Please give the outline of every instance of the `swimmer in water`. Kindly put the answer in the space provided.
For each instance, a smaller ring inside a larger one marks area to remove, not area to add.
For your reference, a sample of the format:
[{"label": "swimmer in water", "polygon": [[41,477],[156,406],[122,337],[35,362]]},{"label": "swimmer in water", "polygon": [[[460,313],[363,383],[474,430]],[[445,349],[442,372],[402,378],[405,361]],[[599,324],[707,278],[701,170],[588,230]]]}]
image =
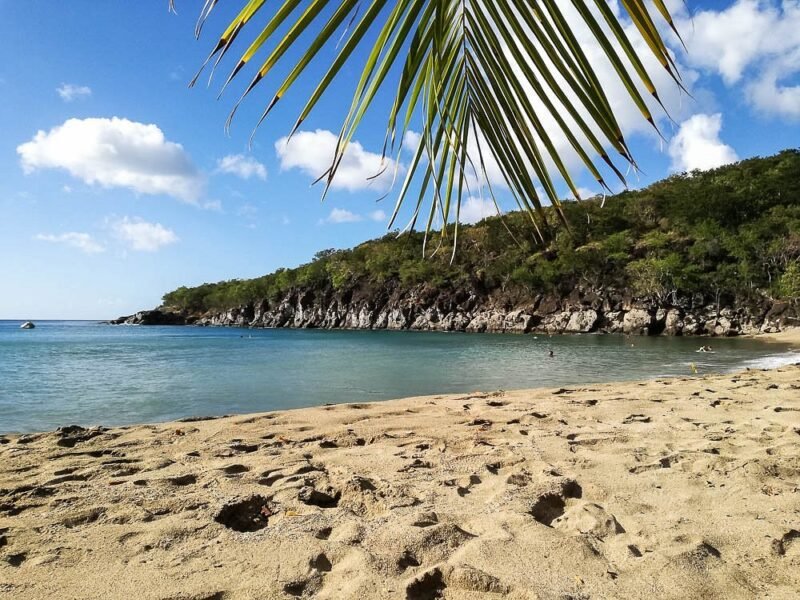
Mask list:
[{"label": "swimmer in water", "polygon": [[549,357],[553,358],[554,356],[554,352],[551,348],[549,351]]}]

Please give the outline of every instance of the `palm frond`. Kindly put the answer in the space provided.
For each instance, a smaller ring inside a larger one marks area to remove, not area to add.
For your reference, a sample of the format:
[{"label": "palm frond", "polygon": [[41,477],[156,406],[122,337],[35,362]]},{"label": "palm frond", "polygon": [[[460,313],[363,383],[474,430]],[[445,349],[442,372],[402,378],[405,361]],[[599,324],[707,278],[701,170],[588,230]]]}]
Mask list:
[{"label": "palm frond", "polygon": [[[399,189],[390,228],[406,202],[414,203],[409,228],[422,221],[427,232],[436,224],[458,223],[463,198],[487,190],[495,200],[486,165],[494,160],[518,206],[527,212],[538,235],[545,238],[549,227],[543,207],[548,201],[564,221],[553,176],[558,174],[578,200],[580,194],[553,137],[562,135],[600,186],[610,189],[592,155],[624,183],[623,174],[605,148],[611,149],[629,166],[637,167],[606,92],[575,33],[577,24],[561,10],[568,0],[407,0],[283,0],[274,4],[261,0],[241,0],[241,10],[223,32],[204,64],[216,69],[242,32],[249,31],[252,39],[225,79],[222,90],[238,79],[246,66],[258,58],[258,68],[233,108],[227,127],[241,102],[269,77],[276,65],[292,56],[288,74],[273,83],[275,91],[257,123],[256,128],[325,49],[334,57],[307,100],[292,129],[293,134],[311,114],[336,77],[359,56],[361,71],[346,112],[330,167],[321,177],[327,193],[366,113],[386,85],[396,90],[388,115],[383,157],[396,156],[399,165],[405,133],[412,129],[422,132]],[[572,9],[602,51],[633,104],[657,132],[657,125],[645,99],[648,95],[663,108],[660,95],[618,16],[612,12],[605,0],[570,0]],[[677,67],[644,0],[620,0],[626,14],[662,68],[682,87]],[[196,28],[197,36],[218,5],[217,0],[205,0]],[[675,31],[673,20],[663,0],[653,0],[657,14]],[[355,53],[363,44],[367,52]]]}]

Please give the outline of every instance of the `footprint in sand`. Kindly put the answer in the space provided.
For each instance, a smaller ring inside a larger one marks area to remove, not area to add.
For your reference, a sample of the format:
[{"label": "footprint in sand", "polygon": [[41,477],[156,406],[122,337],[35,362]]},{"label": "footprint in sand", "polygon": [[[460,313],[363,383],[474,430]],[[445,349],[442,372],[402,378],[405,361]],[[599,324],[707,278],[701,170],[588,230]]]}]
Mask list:
[{"label": "footprint in sand", "polygon": [[800,554],[800,531],[793,529],[782,536],[782,538],[773,540],[772,544],[772,548],[775,554],[779,556],[784,557],[790,554]]},{"label": "footprint in sand", "polygon": [[197,476],[193,474],[187,474],[179,476],[167,478],[166,481],[173,486],[182,487],[193,485],[197,483]]},{"label": "footprint in sand", "polygon": [[477,568],[467,565],[460,565],[456,566],[447,565],[440,567],[435,567],[413,578],[406,586],[406,600],[433,600],[444,597],[445,591],[449,589],[482,595],[491,594],[505,595],[511,592],[511,587],[503,583],[497,578]]},{"label": "footprint in sand", "polygon": [[60,524],[69,529],[93,523],[97,521],[106,514],[106,509],[102,507],[98,507],[74,513],[61,520]]},{"label": "footprint in sand", "polygon": [[632,414],[624,419],[622,422],[623,424],[644,423],[651,423],[651,418],[645,415],[641,414]]},{"label": "footprint in sand", "polygon": [[438,568],[434,568],[420,575],[409,582],[406,587],[406,600],[433,600],[437,598],[441,598],[443,593],[447,587],[445,583],[442,571]]},{"label": "footprint in sand", "polygon": [[405,550],[398,559],[396,564],[397,572],[402,573],[409,569],[419,567],[421,564],[414,554],[414,553],[409,550]]},{"label": "footprint in sand", "polygon": [[683,459],[683,454],[674,454],[661,458],[656,462],[629,468],[629,472],[633,474],[639,474],[650,471],[662,469],[668,469],[677,464]]},{"label": "footprint in sand", "polygon": [[528,511],[536,521],[548,527],[552,527],[553,522],[565,513],[567,499],[578,499],[582,497],[582,487],[575,481],[569,478],[565,478],[556,484],[554,488],[543,493],[538,496]]},{"label": "footprint in sand", "polygon": [[471,493],[472,488],[482,483],[482,479],[478,475],[474,474],[468,477],[457,480],[453,479],[449,479],[443,482],[444,485],[448,487],[455,487],[458,495],[462,498]]},{"label": "footprint in sand", "polygon": [[241,475],[250,471],[250,467],[240,464],[232,464],[219,469],[224,473],[229,476],[237,476]]},{"label": "footprint in sand", "polygon": [[559,517],[552,522],[553,527],[565,532],[575,534],[590,535],[600,539],[623,533],[626,531],[613,515],[609,513],[600,505],[593,503],[582,503],[569,508]]},{"label": "footprint in sand", "polygon": [[337,506],[341,497],[341,492],[329,486],[318,489],[311,486],[305,486],[298,492],[298,499],[305,504],[322,508],[333,508]]},{"label": "footprint in sand", "polygon": [[281,472],[274,470],[269,470],[262,473],[258,481],[258,485],[271,486],[276,482],[285,477]]},{"label": "footprint in sand", "polygon": [[234,531],[242,533],[258,531],[267,527],[269,519],[274,513],[269,499],[259,495],[255,495],[241,500],[235,500],[223,506],[214,517],[215,521]]},{"label": "footprint in sand", "polygon": [[299,597],[304,596],[314,596],[322,587],[325,574],[329,573],[333,567],[332,563],[324,553],[320,553],[309,561],[309,574],[307,577],[298,579],[284,584],[283,591],[291,596]]},{"label": "footprint in sand", "polygon": [[22,553],[7,555],[4,559],[9,565],[16,568],[21,566],[27,559],[27,553]]}]

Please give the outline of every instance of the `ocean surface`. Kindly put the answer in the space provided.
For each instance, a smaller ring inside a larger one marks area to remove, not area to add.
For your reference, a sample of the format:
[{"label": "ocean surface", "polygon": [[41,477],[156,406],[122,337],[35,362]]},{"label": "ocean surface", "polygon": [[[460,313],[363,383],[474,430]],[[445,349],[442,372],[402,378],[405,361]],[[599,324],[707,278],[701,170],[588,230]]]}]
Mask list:
[{"label": "ocean surface", "polygon": [[[335,403],[373,401],[419,395],[557,386],[691,374],[691,362],[703,373],[727,372],[747,367],[763,368],[800,361],[800,355],[782,346],[749,339],[652,338],[592,335],[573,336],[462,334],[367,331],[249,330],[219,328],[110,326],[93,322],[41,321],[34,330],[19,330],[20,321],[0,321],[0,432],[23,432],[53,429],[66,424],[117,425],[170,420],[190,416],[256,412]],[[702,354],[694,352],[703,343],[712,344],[715,354]],[[547,357],[551,348],[556,357]]]}]

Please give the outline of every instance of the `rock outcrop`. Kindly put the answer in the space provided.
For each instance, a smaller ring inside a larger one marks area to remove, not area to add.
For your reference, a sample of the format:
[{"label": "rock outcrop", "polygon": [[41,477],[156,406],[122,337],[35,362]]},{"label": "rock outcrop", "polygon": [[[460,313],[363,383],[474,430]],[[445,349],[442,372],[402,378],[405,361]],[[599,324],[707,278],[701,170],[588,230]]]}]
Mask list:
[{"label": "rock outcrop", "polygon": [[187,325],[196,323],[197,319],[183,312],[173,311],[163,307],[152,310],[140,311],[133,315],[121,317],[112,321],[108,322],[113,325]]},{"label": "rock outcrop", "polygon": [[278,328],[366,329],[511,333],[622,333],[630,335],[695,335],[728,336],[779,331],[799,324],[797,307],[767,300],[742,306],[718,306],[700,297],[681,299],[670,305],[661,305],[627,296],[615,290],[572,290],[567,297],[543,296],[510,299],[499,294],[483,295],[475,291],[437,290],[423,285],[408,291],[384,289],[376,295],[373,290],[348,289],[342,290],[296,289],[276,300],[267,300],[206,314],[192,314],[163,307],[114,320],[114,324],[145,325],[185,325]]}]

